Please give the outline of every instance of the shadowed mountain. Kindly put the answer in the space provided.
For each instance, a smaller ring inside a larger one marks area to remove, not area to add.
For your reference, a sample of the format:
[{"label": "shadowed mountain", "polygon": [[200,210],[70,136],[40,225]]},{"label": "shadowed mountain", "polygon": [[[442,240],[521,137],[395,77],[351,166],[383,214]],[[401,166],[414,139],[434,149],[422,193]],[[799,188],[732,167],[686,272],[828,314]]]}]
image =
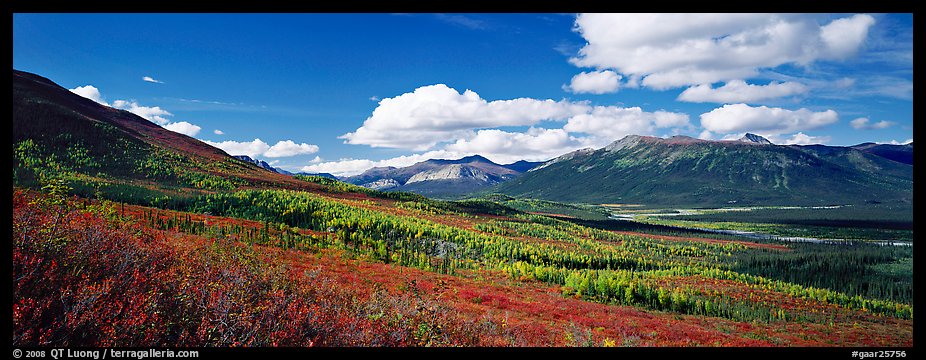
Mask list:
[{"label": "shadowed mountain", "polygon": [[913,143],[900,145],[884,144],[869,143],[870,142],[851,146],[851,148],[867,153],[879,156],[888,159],[906,164],[913,165]]}]

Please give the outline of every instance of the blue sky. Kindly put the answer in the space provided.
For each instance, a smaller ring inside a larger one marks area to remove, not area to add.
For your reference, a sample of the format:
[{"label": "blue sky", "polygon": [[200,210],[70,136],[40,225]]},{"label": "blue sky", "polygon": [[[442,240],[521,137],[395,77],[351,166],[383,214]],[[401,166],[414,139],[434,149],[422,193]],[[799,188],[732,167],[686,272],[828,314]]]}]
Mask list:
[{"label": "blue sky", "polygon": [[868,141],[902,143],[912,140],[912,14],[651,14],[13,14],[13,68],[40,74],[75,92],[111,106],[127,109],[168,128],[214,144],[233,154],[248,154],[288,170],[353,175],[373,166],[404,166],[429,158],[453,158],[478,153],[503,164],[519,160],[544,160],[584,147],[601,147],[628,134],[667,136],[678,134],[711,139],[735,139],[747,131],[761,134],[778,143],[850,145]]}]

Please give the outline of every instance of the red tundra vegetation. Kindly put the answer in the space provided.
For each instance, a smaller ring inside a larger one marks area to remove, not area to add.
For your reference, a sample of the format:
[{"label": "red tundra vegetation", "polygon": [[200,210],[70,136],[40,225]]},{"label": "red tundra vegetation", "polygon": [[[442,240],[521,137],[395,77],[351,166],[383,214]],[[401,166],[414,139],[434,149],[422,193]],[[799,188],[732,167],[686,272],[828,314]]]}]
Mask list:
[{"label": "red tundra vegetation", "polygon": [[[137,206],[117,207],[96,202],[67,200],[33,192],[13,190],[13,215],[14,345],[179,346],[573,346],[883,346],[912,345],[912,320],[886,319],[862,313],[829,308],[807,301],[795,301],[785,295],[701,278],[669,278],[664,285],[696,287],[706,292],[728,290],[750,299],[816,311],[832,311],[839,315],[833,321],[759,324],[591,302],[563,295],[558,287],[533,280],[513,279],[498,271],[465,270],[454,276],[370,261],[336,249],[299,250],[278,248],[148,227],[140,220],[147,212],[167,217],[176,212]],[[232,224],[259,230],[261,222],[189,213],[193,220],[211,224]]]}]

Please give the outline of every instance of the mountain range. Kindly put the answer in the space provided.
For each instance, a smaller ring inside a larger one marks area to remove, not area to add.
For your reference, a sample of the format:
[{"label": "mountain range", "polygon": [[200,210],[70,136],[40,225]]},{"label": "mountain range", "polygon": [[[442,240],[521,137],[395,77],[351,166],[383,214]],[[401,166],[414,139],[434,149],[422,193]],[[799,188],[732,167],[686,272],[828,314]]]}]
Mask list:
[{"label": "mountain range", "polygon": [[375,167],[355,176],[348,177],[341,179],[347,182],[377,190],[413,192],[428,196],[443,197],[458,197],[512,179],[536,166],[542,163],[521,161],[505,165],[499,165],[484,157],[478,155],[474,155],[455,160],[441,159],[434,159],[423,161],[407,167]]},{"label": "mountain range", "polygon": [[815,145],[776,145],[758,135],[748,134],[739,140],[725,141],[711,141],[682,136],[667,138],[631,135],[600,149],[585,149],[572,152],[551,160],[510,181],[498,185],[488,190],[512,196],[568,202],[649,204],[699,206],[750,205],[821,205],[871,202],[912,201],[912,162],[902,161],[912,158],[912,143],[901,148],[863,145],[850,147]]},{"label": "mountain range", "polygon": [[[404,168],[380,167],[341,180],[375,189],[413,192],[434,197],[455,197],[496,192],[514,196],[569,202],[600,203],[630,203],[703,206],[744,205],[820,205],[871,202],[912,202],[912,144],[900,145],[865,143],[853,146],[799,145],[775,145],[759,135],[749,134],[738,140],[713,141],[681,136],[666,138],[631,135],[602,148],[573,151],[543,163],[521,161],[503,166],[477,155],[455,160],[431,159]],[[158,198],[184,197],[185,191],[208,191],[267,186],[306,190],[319,189],[320,185],[303,181],[262,161],[243,156],[234,157],[194,138],[165,129],[130,112],[102,105],[73,93],[43,77],[13,69],[13,180],[19,186],[38,186],[50,178],[66,178],[77,191],[89,195],[99,191]],[[331,174],[311,174],[333,178]]]}]

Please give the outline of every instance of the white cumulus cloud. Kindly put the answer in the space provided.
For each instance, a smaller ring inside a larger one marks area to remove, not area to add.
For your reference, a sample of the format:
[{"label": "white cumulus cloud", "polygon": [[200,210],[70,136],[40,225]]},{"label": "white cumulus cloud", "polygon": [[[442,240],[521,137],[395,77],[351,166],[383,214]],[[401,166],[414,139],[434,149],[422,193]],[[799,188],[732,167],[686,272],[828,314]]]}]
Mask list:
[{"label": "white cumulus cloud", "polygon": [[[165,117],[174,115],[170,112],[157,106],[152,107],[140,105],[136,100],[115,100],[111,105],[104,101],[99,89],[91,85],[87,85],[68,90],[76,94],[107,106],[128,111],[145,119],[157,124],[166,129],[172,131],[190,136],[194,136],[198,134],[202,127],[185,121],[177,122],[172,122]],[[221,131],[215,130],[215,134],[222,135]]]},{"label": "white cumulus cloud", "polygon": [[789,110],[781,108],[761,106],[755,108],[745,104],[729,104],[700,115],[701,125],[704,129],[717,133],[750,132],[765,136],[788,134],[819,128],[838,121],[838,114],[832,110],[816,112],[803,108],[796,110]]},{"label": "white cumulus cloud", "polygon": [[472,90],[467,90],[462,93],[443,84],[418,87],[412,92],[389,98],[382,99],[370,117],[366,119],[361,127],[352,132],[340,136],[349,144],[361,144],[377,147],[404,148],[421,151],[433,148],[436,144],[471,134],[472,129],[512,126],[532,125],[543,120],[563,120],[584,111],[589,107],[584,103],[524,98],[489,101],[483,99]]},{"label": "white cumulus cloud", "polygon": [[[350,144],[363,144],[375,147],[403,148],[418,151],[433,150],[438,144],[458,146],[486,139],[490,136],[500,137],[503,132],[483,131],[489,129],[507,126],[532,126],[543,120],[566,121],[566,125],[558,131],[563,133],[579,132],[593,135],[598,138],[610,141],[628,134],[653,134],[659,129],[679,129],[692,127],[686,114],[662,111],[646,112],[638,107],[626,108],[611,106],[591,106],[586,102],[543,100],[527,98],[487,101],[470,89],[461,93],[442,84],[420,87],[413,91],[393,98],[382,99],[372,115],[356,131],[340,136]],[[536,136],[540,133],[536,129],[522,135]],[[524,148],[525,153],[529,153],[530,149]]]},{"label": "white cumulus cloud", "polygon": [[566,90],[575,93],[584,93],[599,94],[612,93],[618,91],[620,84],[621,76],[610,70],[602,70],[604,71],[583,72],[574,76],[571,80],[570,84],[562,86]]},{"label": "white cumulus cloud", "polygon": [[382,160],[356,159],[342,159],[337,161],[319,162],[302,167],[300,170],[304,172],[315,173],[330,173],[339,176],[350,176],[359,174],[368,169],[375,167],[385,167],[389,166],[398,167],[404,167],[412,165],[416,163],[430,159],[451,158],[457,158],[465,156],[458,153],[450,152],[442,150],[436,150],[418,154],[405,155]]},{"label": "white cumulus cloud", "polygon": [[688,114],[663,111],[647,112],[638,107],[625,108],[612,106],[596,106],[588,113],[577,115],[569,119],[563,129],[569,132],[580,132],[607,139],[611,141],[621,138],[627,135],[650,135],[656,133],[657,129],[674,128],[686,128],[691,127]]},{"label": "white cumulus cloud", "polygon": [[148,82],[154,83],[163,84],[164,82],[153,78],[149,76],[144,76],[142,79],[143,81]]},{"label": "white cumulus cloud", "polygon": [[714,139],[714,135],[711,131],[707,130],[703,130],[698,136],[697,138],[705,140],[712,140]]},{"label": "white cumulus cloud", "polygon": [[249,142],[226,141],[218,142],[214,142],[207,140],[200,140],[210,145],[221,149],[230,155],[247,155],[254,158],[269,150],[270,146],[259,138]]},{"label": "white cumulus cloud", "polygon": [[836,58],[844,58],[855,54],[868,35],[868,31],[871,26],[875,24],[875,19],[869,15],[859,14],[852,17],[837,19],[820,28],[820,36],[825,44],[824,51],[826,51],[828,56]]},{"label": "white cumulus cloud", "polygon": [[857,118],[849,122],[854,129],[863,130],[885,129],[886,128],[894,125],[896,123],[889,121],[885,121],[885,120],[873,123],[870,123],[870,120],[867,118]]},{"label": "white cumulus cloud", "polygon": [[130,112],[155,123],[162,126],[167,125],[170,121],[163,116],[173,116],[173,114],[157,106],[151,107],[143,106],[133,100],[125,101],[127,100],[115,100],[112,105],[112,107],[129,111]]},{"label": "white cumulus cloud", "polygon": [[224,135],[224,132],[218,129],[215,129],[213,132],[214,134],[219,135]]},{"label": "white cumulus cloud", "polygon": [[284,140],[278,142],[274,145],[264,152],[264,156],[273,158],[282,157],[289,157],[299,155],[309,154],[317,152],[320,148],[316,145],[302,143],[298,144],[291,140]]},{"label": "white cumulus cloud", "polygon": [[215,142],[207,140],[200,140],[206,143],[222,150],[231,155],[247,155],[252,158],[265,157],[272,158],[293,156],[313,153],[319,150],[318,146],[303,143],[298,144],[291,140],[283,140],[278,142],[272,146],[258,138],[248,142],[229,141]]},{"label": "white cumulus cloud", "polygon": [[198,134],[202,127],[183,121],[179,122],[169,123],[163,126],[163,128],[179,133],[187,135],[192,137]]},{"label": "white cumulus cloud", "polygon": [[335,161],[312,163],[299,169],[299,171],[309,173],[329,173],[338,176],[348,176],[357,175],[372,167],[376,167],[379,162],[366,159],[341,159],[343,160]]},{"label": "white cumulus cloud", "polygon": [[791,137],[782,139],[774,138],[769,139],[774,143],[778,144],[791,145],[801,145],[824,144],[828,143],[832,138],[829,136],[813,136],[807,135],[802,132],[795,133]]},{"label": "white cumulus cloud", "polygon": [[104,105],[109,106],[109,104],[103,100],[102,96],[98,88],[91,85],[85,85],[73,89],[69,89],[71,92],[94,101],[100,104]]},{"label": "white cumulus cloud", "polygon": [[682,92],[676,100],[688,102],[745,103],[750,103],[758,101],[795,95],[806,93],[808,89],[805,85],[794,82],[771,82],[767,85],[757,85],[749,84],[742,80],[732,80],[717,89],[708,84],[704,84],[691,87]]},{"label": "white cumulus cloud", "polygon": [[588,42],[571,61],[575,66],[614,70],[625,77],[638,78],[643,86],[659,89],[714,83],[724,81],[748,79],[757,75],[759,69],[775,67],[786,64],[805,66],[819,60],[839,60],[851,56],[864,44],[869,30],[875,22],[874,16],[859,14],[834,20],[822,25],[816,15],[780,14],[596,14],[578,14],[574,29]]},{"label": "white cumulus cloud", "polygon": [[572,136],[566,131],[562,129],[546,129],[533,127],[524,132],[508,132],[496,129],[479,130],[474,137],[467,139],[459,139],[454,143],[447,145],[444,149],[448,151],[463,154],[479,154],[498,163],[511,163],[519,160],[538,161],[544,161],[570,151],[602,144],[595,143],[595,139],[588,137],[578,137]]}]

